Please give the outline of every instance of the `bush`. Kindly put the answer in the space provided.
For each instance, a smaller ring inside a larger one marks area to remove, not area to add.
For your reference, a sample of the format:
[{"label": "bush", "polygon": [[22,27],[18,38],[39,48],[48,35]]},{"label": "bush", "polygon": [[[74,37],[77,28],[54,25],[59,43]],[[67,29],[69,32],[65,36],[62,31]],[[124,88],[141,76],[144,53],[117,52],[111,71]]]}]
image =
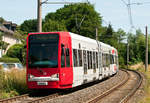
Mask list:
[{"label": "bush", "polygon": [[16,44],[12,46],[8,49],[8,50],[6,54],[8,57],[17,58],[22,62],[23,58],[22,55],[22,51],[24,47],[24,45],[22,44]]}]

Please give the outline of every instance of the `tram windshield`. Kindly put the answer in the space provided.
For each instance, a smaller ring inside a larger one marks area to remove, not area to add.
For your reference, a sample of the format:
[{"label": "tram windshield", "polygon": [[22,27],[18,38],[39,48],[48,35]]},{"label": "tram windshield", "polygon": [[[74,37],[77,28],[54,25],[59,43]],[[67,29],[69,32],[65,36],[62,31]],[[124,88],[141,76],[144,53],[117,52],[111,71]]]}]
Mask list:
[{"label": "tram windshield", "polygon": [[29,44],[28,49],[29,47],[28,58],[28,64],[29,68],[41,67],[42,68],[57,68],[58,66],[58,47],[59,35],[57,34],[34,34],[29,36]]}]

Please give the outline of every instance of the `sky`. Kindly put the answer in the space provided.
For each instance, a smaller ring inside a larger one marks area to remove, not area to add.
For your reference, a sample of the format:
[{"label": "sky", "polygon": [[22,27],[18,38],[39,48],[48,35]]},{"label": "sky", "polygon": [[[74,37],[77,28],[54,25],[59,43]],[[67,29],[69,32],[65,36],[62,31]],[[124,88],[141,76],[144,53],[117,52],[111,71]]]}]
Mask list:
[{"label": "sky", "polygon": [[[128,4],[128,0],[89,0],[88,1],[95,6],[95,10],[103,17],[103,25],[106,26],[110,23],[116,32],[119,28],[120,28],[127,32],[129,32],[131,29],[130,20],[129,18],[127,6],[122,2],[124,1]],[[19,25],[24,22],[24,20],[32,19],[36,19],[37,17],[37,0],[0,0],[0,17],[2,17],[6,20],[9,21],[13,21],[11,22],[16,23]],[[131,2],[132,3],[143,3],[142,5],[132,4],[131,6],[131,11],[133,24],[136,29],[138,29],[140,28],[144,34],[145,32],[145,26],[150,26],[150,2],[147,0],[130,0]],[[42,18],[44,18],[46,14],[50,12],[54,12],[58,9],[64,6],[65,5],[59,4],[43,4],[42,7]],[[53,1],[71,1],[78,2],[87,1],[85,0],[49,0],[50,2]],[[132,32],[136,31],[133,29],[132,28]],[[42,0],[44,1],[46,0]]]}]

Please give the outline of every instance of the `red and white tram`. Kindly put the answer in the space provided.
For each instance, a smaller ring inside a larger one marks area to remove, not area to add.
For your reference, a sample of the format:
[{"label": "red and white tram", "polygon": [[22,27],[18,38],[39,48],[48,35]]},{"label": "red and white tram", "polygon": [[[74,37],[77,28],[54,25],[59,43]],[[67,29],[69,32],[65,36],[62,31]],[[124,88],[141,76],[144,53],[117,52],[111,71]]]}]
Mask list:
[{"label": "red and white tram", "polygon": [[75,87],[81,85],[85,83],[91,82],[96,80],[100,80],[107,77],[117,73],[118,69],[118,57],[117,50],[109,45],[102,43],[90,38],[81,36],[73,33],[67,32],[45,32],[41,33],[29,33],[27,39],[27,61],[26,65],[27,69],[27,82],[28,88],[33,89],[54,88],[62,89]]}]

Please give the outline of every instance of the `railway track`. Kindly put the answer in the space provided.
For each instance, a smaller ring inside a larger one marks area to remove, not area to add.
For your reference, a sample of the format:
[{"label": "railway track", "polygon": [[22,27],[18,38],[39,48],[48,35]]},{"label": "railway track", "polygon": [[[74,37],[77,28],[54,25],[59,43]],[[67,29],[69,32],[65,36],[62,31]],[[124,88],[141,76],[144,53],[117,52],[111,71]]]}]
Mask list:
[{"label": "railway track", "polygon": [[[140,87],[142,84],[143,78],[140,72],[136,71],[132,71],[134,72],[137,74],[139,78],[137,82],[137,86],[136,84],[135,87],[128,93],[129,94],[125,96],[120,102],[121,103],[127,103],[129,99],[133,96]],[[131,71],[133,70],[129,70]]]},{"label": "railway track", "polygon": [[25,94],[20,96],[12,97],[13,98],[4,99],[0,100],[0,103],[39,103],[43,102],[47,100],[49,100],[53,98],[55,98],[61,95],[58,94],[60,93],[55,93],[47,96],[39,97],[32,97],[28,95],[30,94]]},{"label": "railway track", "polygon": [[29,94],[24,94],[24,95],[13,97],[12,98],[4,99],[0,100],[0,103],[11,103],[16,101],[19,100],[25,99],[29,97]]},{"label": "railway track", "polygon": [[[134,88],[131,89],[130,92],[127,93],[124,97],[119,100],[119,102],[115,100],[115,102],[116,103],[127,103],[129,99],[133,96],[140,86],[141,86],[143,78],[142,77],[140,73],[136,71],[128,70],[129,71],[126,70],[122,70],[127,73],[127,76],[125,80],[119,84],[110,89],[102,94],[97,96],[93,99],[92,99],[85,103],[106,103],[101,101],[102,99],[106,99],[108,95],[109,96],[111,93],[113,96],[113,92],[117,91],[118,89],[125,85],[129,82],[130,78],[132,78],[131,73],[128,73],[130,72],[128,71],[133,72],[137,75],[138,80],[137,78],[137,82],[135,86],[134,84]],[[114,103],[114,100],[113,102],[111,103]],[[109,100],[111,101],[113,100]],[[112,102],[110,102],[108,102],[110,103]]]}]

